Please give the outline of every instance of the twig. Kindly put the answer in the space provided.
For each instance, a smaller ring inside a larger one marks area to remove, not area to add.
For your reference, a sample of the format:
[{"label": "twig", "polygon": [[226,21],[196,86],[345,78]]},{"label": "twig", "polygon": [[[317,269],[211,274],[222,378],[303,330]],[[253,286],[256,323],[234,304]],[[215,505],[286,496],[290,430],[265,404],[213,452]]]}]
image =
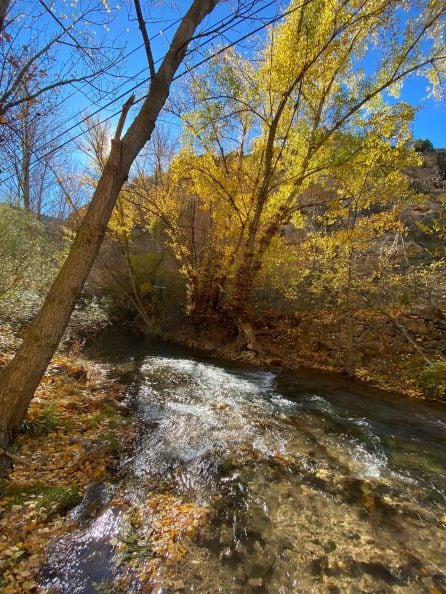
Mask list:
[{"label": "twig", "polygon": [[20,457],[10,453],[5,450],[0,448],[0,455],[3,455],[9,458],[14,462],[30,467],[31,465],[28,461]]}]

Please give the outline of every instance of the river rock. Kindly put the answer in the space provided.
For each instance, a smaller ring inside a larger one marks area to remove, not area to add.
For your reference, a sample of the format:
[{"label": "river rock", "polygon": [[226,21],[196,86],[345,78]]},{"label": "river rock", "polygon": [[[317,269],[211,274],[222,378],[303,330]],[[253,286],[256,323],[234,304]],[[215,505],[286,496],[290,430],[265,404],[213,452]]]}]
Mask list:
[{"label": "river rock", "polygon": [[417,334],[429,334],[429,328],[424,319],[420,318],[409,318],[404,321],[404,325],[407,330],[412,333]]},{"label": "river rock", "polygon": [[102,483],[95,483],[88,486],[84,496],[81,502],[76,509],[74,514],[77,519],[83,520],[96,517],[99,511],[106,503],[110,497],[110,492],[106,485]]},{"label": "river rock", "polygon": [[263,582],[262,578],[250,578],[248,581],[249,586],[254,589],[258,589],[263,587]]}]

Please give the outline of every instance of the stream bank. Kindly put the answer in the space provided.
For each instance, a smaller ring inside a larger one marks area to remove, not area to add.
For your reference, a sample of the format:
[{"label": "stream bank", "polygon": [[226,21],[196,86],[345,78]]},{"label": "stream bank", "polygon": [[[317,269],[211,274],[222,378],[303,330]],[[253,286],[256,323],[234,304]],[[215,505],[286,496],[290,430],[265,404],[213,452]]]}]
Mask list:
[{"label": "stream bank", "polygon": [[[367,311],[355,313],[354,334],[351,344],[344,317],[333,312],[282,313],[274,312],[256,312],[252,317],[252,322],[263,356],[248,350],[241,350],[238,341],[228,341],[228,337],[214,328],[198,330],[186,319],[173,330],[161,332],[159,337],[168,342],[200,350],[213,358],[243,362],[260,366],[281,367],[292,370],[310,368],[346,374],[349,360],[354,362],[354,378],[362,383],[413,398],[443,401],[446,397],[446,366],[442,369],[434,387],[426,382],[424,377],[428,361],[434,362],[443,361],[446,355],[446,319],[443,312],[437,309],[418,308],[404,314]],[[348,356],[352,344],[354,351],[353,356]]]},{"label": "stream bank", "polygon": [[[123,402],[125,387],[109,376],[106,367],[77,355],[59,352],[53,359],[30,406],[27,417],[11,453],[12,466],[7,476],[0,480],[0,593],[11,594],[39,591],[40,568],[46,557],[48,547],[54,539],[75,529],[78,520],[69,512],[90,497],[100,483],[115,481],[120,457],[132,441],[136,429]],[[6,364],[12,356],[17,340],[9,328],[0,328],[1,341],[0,365]],[[96,502],[92,501],[86,513],[94,515]]]}]

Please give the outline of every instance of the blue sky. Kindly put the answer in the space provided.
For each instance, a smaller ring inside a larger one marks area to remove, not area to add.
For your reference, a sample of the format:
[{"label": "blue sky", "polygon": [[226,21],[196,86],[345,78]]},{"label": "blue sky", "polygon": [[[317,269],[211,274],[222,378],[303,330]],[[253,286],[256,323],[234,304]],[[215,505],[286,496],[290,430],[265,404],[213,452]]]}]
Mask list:
[{"label": "blue sky", "polygon": [[[101,100],[98,105],[92,105],[90,95],[78,93],[63,103],[61,123],[59,125],[61,135],[67,128],[74,126],[86,111],[91,112],[99,109],[102,119],[117,112],[128,96],[134,84],[142,83],[147,76],[147,63],[144,50],[141,46],[141,36],[134,16],[129,21],[129,12],[134,15],[133,0],[107,0],[110,11],[110,23],[106,26],[92,26],[98,39],[111,39],[117,35],[120,43],[125,46],[126,53],[134,52],[123,67],[124,72],[130,79],[126,81],[120,80],[114,82],[120,87],[111,93],[109,98]],[[415,138],[429,138],[436,147],[446,147],[446,106],[427,97],[425,80],[421,77],[413,76],[405,82],[400,98],[419,108],[415,118],[413,129]],[[155,61],[163,56],[175,30],[175,21],[184,14],[190,4],[190,0],[179,0],[175,5],[171,2],[151,3],[142,0],[149,35],[154,38],[152,44]],[[230,42],[249,32],[261,24],[259,20],[248,20],[240,23],[228,30],[223,38],[217,37],[209,42],[186,61],[189,66],[211,48],[218,44]],[[258,0],[256,6],[262,8],[260,15],[265,21],[277,15],[287,6],[285,1]],[[228,1],[221,3],[203,24],[203,28],[208,28],[231,14],[232,4]],[[65,7],[69,13],[70,0],[58,0],[53,4],[59,15]],[[47,32],[57,32],[57,24],[48,16]],[[30,15],[36,8],[35,0],[26,0],[18,4],[28,5]],[[142,84],[136,91],[137,98],[143,96],[147,89],[147,84]],[[120,94],[124,96],[108,108],[101,109],[107,102],[116,99]],[[73,94],[73,89],[66,86],[61,93],[61,99],[64,95]],[[172,121],[172,117],[164,113],[160,118],[165,121]],[[69,134],[69,138],[78,133],[81,129],[73,129]],[[103,0],[92,0],[101,9]],[[58,62],[64,62],[63,49],[58,58]],[[56,73],[60,65],[56,63],[54,67]],[[179,70],[184,70],[186,66],[182,65]],[[179,129],[177,120],[174,128]]]},{"label": "blue sky", "polygon": [[446,148],[446,105],[444,101],[436,101],[427,97],[426,86],[426,81],[419,77],[413,76],[406,81],[401,94],[401,98],[410,104],[420,107],[416,115],[413,128],[415,138],[427,138],[431,140],[435,148]]},{"label": "blue sky", "polygon": [[[413,128],[414,138],[429,138],[436,148],[446,147],[446,103],[428,97],[425,78],[413,75],[405,81],[400,98],[412,105],[417,107]],[[152,37],[162,31],[187,10],[190,3],[184,0],[179,0],[174,10],[170,3],[155,7],[150,10],[145,9],[149,33]],[[116,14],[116,23],[128,36],[128,43],[129,49],[140,43],[141,39],[136,23],[128,22],[127,11],[122,7]],[[247,21],[238,25],[226,33],[224,43],[234,40],[253,29],[261,23],[257,21]],[[163,33],[153,40],[153,51],[156,59],[163,56],[175,27]],[[261,7],[266,6],[258,15],[266,19],[272,18],[287,6],[285,2],[278,2],[270,3],[264,0],[260,3]],[[230,14],[231,6],[228,2],[223,2],[206,21],[204,27],[208,27]],[[141,50],[132,58],[130,67],[136,72],[146,67],[145,51]],[[222,42],[221,39],[217,38],[207,48]],[[162,119],[169,120],[169,116],[164,114]]]}]

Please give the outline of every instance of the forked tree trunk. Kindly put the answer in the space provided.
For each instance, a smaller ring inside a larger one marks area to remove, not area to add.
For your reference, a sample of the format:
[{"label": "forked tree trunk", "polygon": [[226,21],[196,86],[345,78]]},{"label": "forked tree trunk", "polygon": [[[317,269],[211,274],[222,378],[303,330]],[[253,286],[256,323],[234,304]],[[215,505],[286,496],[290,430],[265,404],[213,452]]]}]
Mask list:
[{"label": "forked tree trunk", "polygon": [[[138,114],[122,139],[120,137],[123,121],[122,115],[112,147],[111,152],[88,209],[69,254],[51,289],[40,311],[29,327],[14,358],[0,373],[0,451],[12,441],[17,433],[36,389],[66,329],[70,316],[101,245],[108,222],[120,191],[127,178],[131,165],[146,142],[150,139],[157,118],[168,96],[171,82],[183,59],[189,43],[198,25],[214,8],[220,0],[194,0],[179,26],[160,68],[151,82],[149,92]],[[0,469],[7,459],[0,454]]]},{"label": "forked tree trunk", "polygon": [[249,321],[248,310],[248,305],[255,280],[261,268],[264,257],[274,237],[280,228],[282,212],[279,212],[278,216],[272,219],[256,242],[257,229],[255,229],[254,238],[246,243],[243,254],[240,258],[240,263],[233,276],[229,293],[229,297],[223,305],[239,331],[238,342],[242,349],[247,349],[255,353],[262,359],[265,355],[264,349],[257,339],[254,327]]}]

